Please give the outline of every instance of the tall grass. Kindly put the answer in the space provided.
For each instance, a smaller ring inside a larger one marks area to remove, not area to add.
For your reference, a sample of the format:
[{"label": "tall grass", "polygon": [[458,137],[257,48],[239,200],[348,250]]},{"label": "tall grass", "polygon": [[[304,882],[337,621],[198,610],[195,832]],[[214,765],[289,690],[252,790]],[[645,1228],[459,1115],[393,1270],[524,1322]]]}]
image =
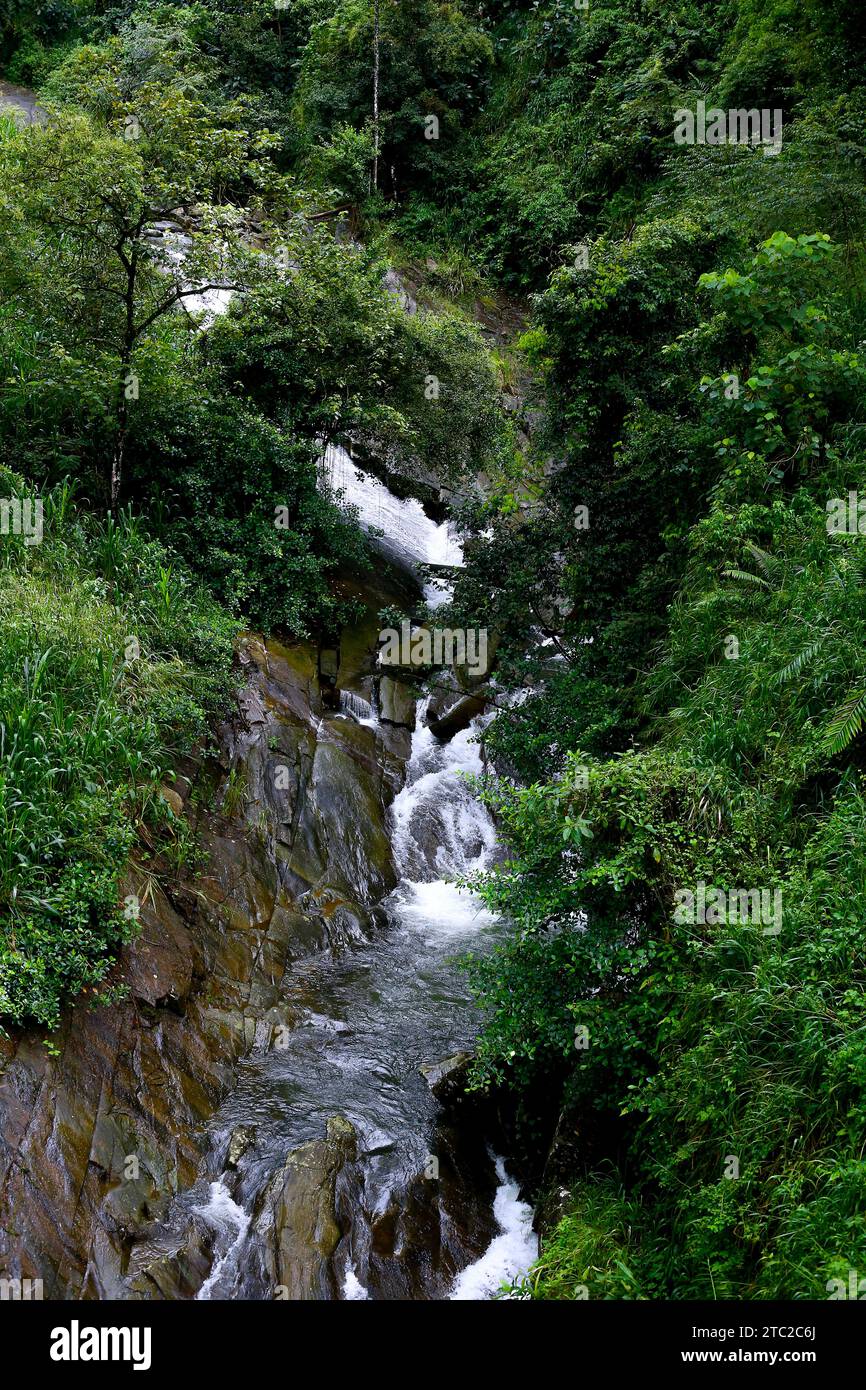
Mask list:
[{"label": "tall grass", "polygon": [[20,132],[20,127],[15,117],[8,109],[0,108],[0,143],[12,140],[18,136]]},{"label": "tall grass", "polygon": [[[233,630],[231,620],[192,586],[161,546],[147,539],[138,521],[128,513],[103,521],[75,513],[71,486],[62,483],[45,498],[43,544],[27,547],[22,536],[0,536],[0,1017],[19,1024],[31,1019],[53,1027],[64,999],[103,980],[117,946],[132,929],[120,905],[118,884],[131,852],[141,806],[155,803],[149,791],[170,772],[173,758],[205,734],[212,711],[226,702]],[[0,497],[26,495],[22,481],[0,470]]]}]

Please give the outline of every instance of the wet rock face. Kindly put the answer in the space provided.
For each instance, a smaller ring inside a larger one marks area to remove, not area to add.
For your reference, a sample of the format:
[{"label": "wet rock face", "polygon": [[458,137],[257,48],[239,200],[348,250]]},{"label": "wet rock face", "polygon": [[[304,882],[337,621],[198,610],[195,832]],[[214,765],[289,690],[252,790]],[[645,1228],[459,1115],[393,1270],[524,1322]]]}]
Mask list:
[{"label": "wet rock face", "polygon": [[[125,890],[141,896],[141,933],[119,959],[112,981],[128,987],[125,1001],[91,1011],[83,1002],[69,1010],[49,1053],[41,1032],[0,1039],[0,1276],[42,1279],[45,1298],[191,1297],[200,1286],[209,1266],[207,1233],[131,1280],[129,1259],[138,1241],[166,1211],[173,1196],[195,1182],[205,1149],[207,1122],[233,1082],[236,1062],[254,1046],[270,1046],[276,1031],[294,1026],[282,985],[294,962],[315,952],[337,950],[376,931],[377,904],[396,882],[386,823],[388,805],[402,782],[400,748],[374,730],[334,715],[322,700],[316,651],[248,638],[241,656],[248,677],[235,722],[223,729],[220,766],[189,766],[170,794],[184,804],[206,860],[196,877],[143,894],[134,869]],[[326,1258],[334,1145],[346,1162],[349,1137],[336,1133],[286,1168],[280,1190],[271,1192],[276,1234],[271,1249],[273,1282],[302,1290],[298,1297],[321,1297],[323,1275],[298,1252],[315,1224],[314,1252]],[[253,1137],[238,1135],[233,1161],[241,1163]]]},{"label": "wet rock face", "polygon": [[375,1289],[377,1298],[422,1300],[446,1297],[456,1275],[470,1262],[480,1258],[498,1231],[492,1207],[498,1180],[480,1124],[456,1127],[446,1114],[439,1117],[433,1142],[439,1156],[435,1174],[420,1173],[392,1197],[386,1209],[372,1215],[368,1248],[364,1261],[359,1263],[364,1283]]},{"label": "wet rock face", "polygon": [[269,1237],[265,1245],[265,1270],[271,1298],[302,1301],[332,1298],[337,1293],[331,1259],[344,1233],[338,1209],[338,1184],[357,1159],[357,1136],[352,1124],[338,1115],[329,1120],[325,1139],[312,1141],[290,1152],[283,1170],[277,1173],[262,1195],[256,1219],[268,1229]]},{"label": "wet rock face", "polygon": [[384,674],[379,681],[378,694],[381,718],[384,722],[414,730],[415,726],[416,698],[411,688],[404,683]]},{"label": "wet rock face", "polygon": [[445,1104],[456,1104],[464,1098],[470,1069],[474,1059],[472,1053],[461,1051],[434,1063],[423,1063],[420,1070],[428,1084],[433,1095]]},{"label": "wet rock face", "polygon": [[386,1207],[370,1210],[356,1132],[351,1123],[338,1114],[328,1120],[326,1137],[303,1144],[292,1151],[258,1198],[253,1219],[259,1235],[262,1266],[257,1286],[262,1299],[300,1301],[349,1298],[417,1300],[446,1297],[457,1273],[485,1250],[498,1229],[492,1208],[497,1178],[480,1127],[458,1132],[446,1117],[437,1127],[434,1140],[441,1155],[434,1173],[418,1173],[392,1191]]}]

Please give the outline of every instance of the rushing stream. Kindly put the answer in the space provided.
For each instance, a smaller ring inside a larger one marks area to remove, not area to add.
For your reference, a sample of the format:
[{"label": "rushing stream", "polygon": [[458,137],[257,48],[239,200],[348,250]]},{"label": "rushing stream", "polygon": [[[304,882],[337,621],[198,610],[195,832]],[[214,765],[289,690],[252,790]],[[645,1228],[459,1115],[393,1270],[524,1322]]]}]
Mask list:
[{"label": "rushing stream", "polygon": [[[473,1156],[442,1154],[453,1173],[449,1191],[439,1197],[435,1177],[439,1144],[462,1146],[452,1129],[444,1141],[437,1128],[440,1108],[420,1068],[471,1048],[479,1020],[456,958],[468,950],[483,951],[493,945],[501,926],[472,893],[458,888],[455,879],[491,865],[497,853],[495,826],[463,776],[482,772],[479,738],[484,716],[445,744],[436,740],[425,722],[425,700],[419,702],[405,782],[390,808],[390,836],[399,883],[383,903],[385,921],[372,938],[339,955],[316,955],[295,963],[286,990],[286,1004],[298,1021],[281,1046],[255,1051],[241,1064],[239,1079],[212,1122],[209,1173],[177,1202],[163,1234],[165,1251],[176,1248],[190,1222],[205,1226],[212,1241],[211,1267],[197,1298],[274,1297],[263,1253],[272,1219],[262,1196],[293,1150],[323,1136],[330,1118],[338,1115],[355,1127],[360,1173],[348,1198],[351,1209],[350,1233],[336,1249],[334,1297],[350,1300],[396,1296],[376,1252],[377,1232],[389,1223],[429,1224],[446,1257],[428,1275],[422,1253],[412,1276],[410,1298],[486,1298],[526,1271],[537,1251],[531,1213],[500,1158],[478,1140]],[[427,517],[418,502],[396,499],[381,482],[363,476],[341,449],[326,458],[330,481],[359,512],[362,522],[405,567],[431,561],[460,564],[460,540]],[[376,709],[360,695],[343,691],[340,710],[328,716],[380,730]],[[233,1166],[226,1156],[238,1131],[254,1136],[242,1163]],[[138,1255],[153,1259],[154,1244]]]},{"label": "rushing stream", "polygon": [[[370,1219],[382,1214],[428,1165],[437,1106],[418,1067],[472,1043],[477,1018],[453,955],[496,935],[496,920],[468,893],[458,891],[450,876],[486,865],[495,851],[495,828],[459,775],[480,770],[479,751],[471,728],[441,747],[419,718],[406,784],[393,803],[393,843],[402,881],[386,902],[389,924],[371,943],[327,964],[320,957],[297,969],[289,994],[303,1014],[286,1047],[254,1055],[244,1064],[240,1082],[221,1110],[214,1128],[213,1151],[217,1162],[240,1124],[256,1129],[255,1154],[234,1197],[224,1177],[213,1177],[208,1193],[193,1191],[188,1204],[216,1233],[214,1266],[199,1298],[267,1297],[262,1268],[256,1257],[257,1230],[249,1215],[255,1198],[291,1149],[323,1134],[328,1117],[340,1113],[358,1132],[364,1172],[363,1202]],[[498,1159],[494,1217],[500,1229],[484,1256],[456,1279],[453,1297],[485,1297],[526,1269],[536,1253],[530,1213]],[[364,1246],[347,1251],[342,1276],[343,1298],[367,1298]]]}]

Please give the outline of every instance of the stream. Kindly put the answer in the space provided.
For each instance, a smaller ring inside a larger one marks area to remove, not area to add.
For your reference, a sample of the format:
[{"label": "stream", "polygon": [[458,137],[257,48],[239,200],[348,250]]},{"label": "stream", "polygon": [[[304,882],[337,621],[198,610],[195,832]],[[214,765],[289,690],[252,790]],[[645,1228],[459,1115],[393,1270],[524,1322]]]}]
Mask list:
[{"label": "stream", "polygon": [[[464,774],[480,774],[483,715],[446,744],[435,739],[425,720],[427,698],[419,699],[405,779],[389,810],[389,831],[398,884],[382,903],[385,923],[372,938],[340,954],[314,955],[296,963],[286,985],[285,1002],[297,1020],[281,1046],[255,1051],[241,1063],[238,1080],[211,1123],[207,1172],[176,1203],[161,1232],[137,1251],[133,1267],[146,1268],[156,1255],[178,1249],[196,1228],[210,1247],[210,1269],[196,1295],[197,1299],[274,1298],[266,1251],[275,1219],[266,1194],[291,1153],[322,1138],[335,1115],[352,1124],[357,1137],[357,1159],[340,1181],[344,1233],[332,1258],[332,1283],[322,1296],[353,1301],[371,1298],[485,1299],[524,1274],[538,1253],[531,1208],[519,1198],[517,1184],[480,1131],[446,1120],[420,1068],[472,1048],[479,1020],[457,958],[467,951],[484,952],[494,944],[503,927],[472,893],[458,888],[454,879],[491,866],[498,852],[495,824],[468,787]],[[326,481],[357,514],[388,559],[409,571],[424,562],[462,564],[460,538],[427,517],[417,500],[396,498],[380,480],[361,474],[344,450],[331,448],[324,459]],[[348,690],[330,718],[363,724],[380,736],[382,730],[373,703]],[[233,1136],[248,1137],[250,1147],[238,1163],[228,1159]],[[433,603],[444,594],[430,585]]]},{"label": "stream", "polygon": [[[213,1129],[213,1152],[218,1165],[239,1125],[256,1128],[255,1154],[243,1177],[240,1202],[229,1190],[224,1175],[211,1180],[205,1201],[201,1190],[187,1194],[188,1207],[215,1229],[215,1264],[199,1298],[267,1297],[264,1273],[255,1251],[259,1232],[251,1215],[257,1197],[290,1150],[323,1134],[328,1117],[338,1113],[353,1123],[360,1139],[366,1225],[382,1217],[430,1161],[437,1105],[419,1070],[421,1064],[471,1046],[478,1021],[453,955],[495,937],[496,921],[470,894],[458,892],[450,875],[486,866],[495,848],[495,831],[487,815],[467,790],[459,773],[481,771],[475,730],[468,730],[443,748],[436,746],[429,729],[419,720],[405,788],[393,806],[394,849],[402,881],[385,903],[389,924],[376,941],[324,966],[318,959],[297,969],[288,995],[303,1017],[285,1049],[251,1056],[242,1068],[240,1081],[221,1110]],[[497,1182],[493,1210],[498,1229],[483,1256],[459,1275],[451,1291],[453,1297],[484,1297],[525,1271],[537,1253],[529,1206],[520,1201],[501,1159],[495,1158]],[[357,1239],[343,1254],[340,1282],[343,1298],[369,1298],[368,1250]]]}]

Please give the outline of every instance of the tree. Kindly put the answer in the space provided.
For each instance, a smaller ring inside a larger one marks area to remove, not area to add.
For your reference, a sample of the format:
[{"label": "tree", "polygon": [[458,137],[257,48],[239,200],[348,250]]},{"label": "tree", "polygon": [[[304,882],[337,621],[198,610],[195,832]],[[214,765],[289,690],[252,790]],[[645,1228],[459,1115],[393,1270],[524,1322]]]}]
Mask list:
[{"label": "tree", "polygon": [[[383,189],[382,169],[389,170],[391,198],[406,184],[418,180],[459,130],[467,114],[477,106],[493,51],[488,37],[459,4],[433,0],[340,0],[331,15],[313,28],[303,56],[294,103],[295,118],[312,147],[328,139],[332,128],[348,122],[357,129],[371,129],[374,150],[371,178],[373,188]],[[436,138],[426,128],[430,116],[436,118]]]},{"label": "tree", "polygon": [[[97,361],[106,383],[105,414],[111,436],[108,493],[113,510],[120,499],[131,402],[138,396],[137,355],[161,319],[211,288],[244,286],[260,261],[244,241],[244,200],[274,177],[261,157],[272,144],[268,136],[251,136],[243,123],[244,103],[228,103],[218,121],[202,100],[156,78],[137,79],[118,40],[100,48],[81,48],[59,74],[56,90],[90,108],[87,114],[58,106],[49,122],[4,143],[1,153],[4,195],[0,213],[5,245],[0,267],[7,292],[38,308],[64,345]],[[159,234],[160,224],[176,229],[168,238]]]}]

